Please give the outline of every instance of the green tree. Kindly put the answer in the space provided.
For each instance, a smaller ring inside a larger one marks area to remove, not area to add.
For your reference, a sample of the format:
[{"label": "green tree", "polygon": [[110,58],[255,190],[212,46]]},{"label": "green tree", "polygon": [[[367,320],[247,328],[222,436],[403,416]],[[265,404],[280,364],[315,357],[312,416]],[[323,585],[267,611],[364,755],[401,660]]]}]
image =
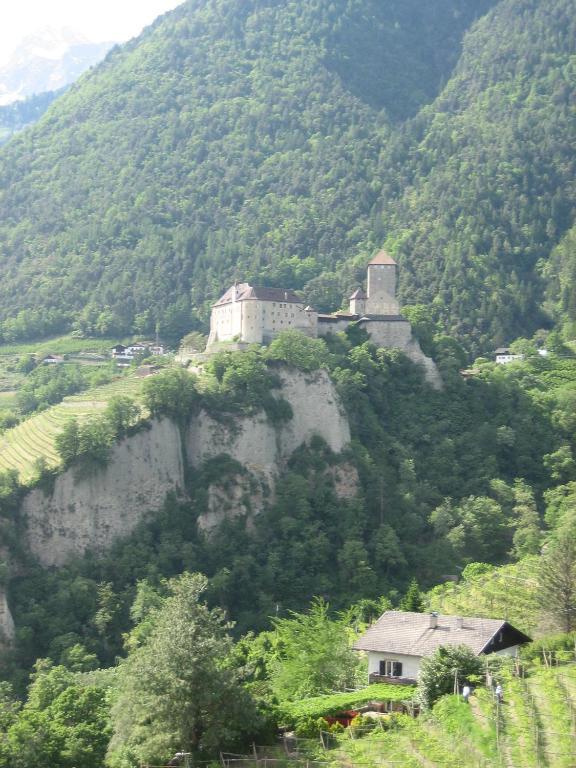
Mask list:
[{"label": "green tree", "polygon": [[549,540],[546,546],[540,562],[538,578],[539,583],[538,596],[542,612],[554,626],[564,632],[571,632],[576,630],[576,527],[573,520],[561,526]]},{"label": "green tree", "polygon": [[343,620],[330,618],[328,604],[320,598],[316,598],[306,613],[291,612],[288,618],[273,620],[276,649],[276,655],[269,663],[271,688],[280,701],[289,701],[355,686],[358,663],[357,655],[351,648],[351,637]]},{"label": "green tree", "polygon": [[60,666],[54,666],[49,662],[44,660],[37,663],[32,679],[27,701],[7,729],[4,746],[0,748],[0,756],[3,748],[8,755],[7,768],[44,768],[47,764],[54,768],[73,768],[80,765],[84,768],[101,768],[104,758],[109,737],[109,709],[105,687],[89,684],[79,676]]},{"label": "green tree", "polygon": [[441,646],[430,656],[423,658],[420,669],[417,696],[422,706],[427,709],[431,708],[438,699],[444,695],[457,692],[464,683],[477,683],[481,678],[483,667],[482,660],[467,646],[462,645],[458,646]]},{"label": "green tree", "polygon": [[265,356],[271,360],[278,360],[305,371],[312,371],[323,367],[327,367],[330,357],[328,349],[323,339],[311,338],[298,331],[292,330],[285,330],[272,341]]},{"label": "green tree", "polygon": [[513,537],[513,545],[512,554],[517,560],[525,556],[539,554],[542,536],[539,517],[532,489],[522,480],[516,480],[514,487],[514,493],[515,503],[513,508],[515,531]]},{"label": "green tree", "polygon": [[105,411],[104,416],[110,425],[114,435],[118,438],[124,436],[128,431],[137,421],[140,415],[141,411],[140,407],[136,404],[132,398],[123,395],[119,395],[110,399]]},{"label": "green tree", "polygon": [[167,416],[180,423],[187,421],[199,403],[199,396],[196,386],[196,378],[185,370],[176,368],[168,370],[148,379],[144,382],[143,389],[144,402],[153,417]]},{"label": "green tree", "polygon": [[64,466],[69,466],[78,456],[80,448],[79,429],[79,424],[77,418],[71,418],[65,425],[61,433],[56,436],[55,441],[55,446]]},{"label": "green tree", "polygon": [[419,588],[417,580],[413,578],[406,593],[400,602],[399,607],[402,611],[417,612],[425,612],[425,607],[422,594]]},{"label": "green tree", "polygon": [[209,609],[201,598],[207,586],[206,578],[198,574],[185,574],[169,582],[169,595],[153,613],[153,624],[141,643],[131,649],[119,668],[116,700],[112,712],[113,735],[107,760],[111,766],[137,765],[144,762],[162,764],[176,751],[181,750],[211,758],[220,749],[229,748],[250,729],[257,730],[257,719],[251,700],[239,684],[238,675],[229,662],[233,642],[228,634],[230,627],[220,609]]}]

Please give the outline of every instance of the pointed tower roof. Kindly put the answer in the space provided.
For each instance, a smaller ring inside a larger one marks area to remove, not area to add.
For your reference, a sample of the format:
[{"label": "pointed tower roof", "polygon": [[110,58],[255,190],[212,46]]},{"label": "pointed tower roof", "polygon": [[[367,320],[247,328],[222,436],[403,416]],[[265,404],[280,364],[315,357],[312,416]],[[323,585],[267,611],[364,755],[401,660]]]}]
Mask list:
[{"label": "pointed tower roof", "polygon": [[366,299],[368,298],[366,293],[365,292],[362,288],[358,288],[349,298],[351,299],[349,300],[358,299]]},{"label": "pointed tower roof", "polygon": [[392,265],[397,266],[397,262],[384,250],[382,250],[370,261],[368,266],[373,265]]}]

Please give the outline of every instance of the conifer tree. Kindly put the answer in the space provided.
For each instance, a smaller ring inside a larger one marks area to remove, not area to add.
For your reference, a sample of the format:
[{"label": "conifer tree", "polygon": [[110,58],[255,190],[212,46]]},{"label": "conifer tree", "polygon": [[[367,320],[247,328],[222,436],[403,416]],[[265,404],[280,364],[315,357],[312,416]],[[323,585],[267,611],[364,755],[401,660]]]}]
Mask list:
[{"label": "conifer tree", "polygon": [[400,609],[404,611],[415,612],[424,612],[425,608],[420,589],[416,578],[413,578],[405,595],[400,603]]}]

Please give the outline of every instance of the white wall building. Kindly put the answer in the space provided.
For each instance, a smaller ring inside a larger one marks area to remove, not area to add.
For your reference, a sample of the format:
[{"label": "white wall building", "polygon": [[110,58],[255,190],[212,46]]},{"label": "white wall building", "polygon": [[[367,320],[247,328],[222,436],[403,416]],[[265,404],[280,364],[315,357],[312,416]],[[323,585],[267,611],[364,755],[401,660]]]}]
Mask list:
[{"label": "white wall building", "polygon": [[411,683],[418,679],[422,659],[432,654],[439,646],[454,645],[466,645],[477,655],[493,653],[516,656],[521,645],[530,641],[530,638],[503,620],[395,611],[386,611],[354,644],[354,649],[368,652],[369,682],[385,681]]},{"label": "white wall building", "polygon": [[369,263],[367,270],[367,292],[360,288],[350,297],[350,312],[330,315],[320,315],[310,307],[306,307],[298,295],[291,289],[262,287],[257,287],[242,283],[231,286],[212,308],[210,334],[208,344],[209,349],[220,342],[244,344],[267,344],[281,332],[288,329],[295,329],[313,337],[322,336],[345,329],[351,323],[369,317],[374,321],[388,319],[401,320],[399,304],[396,298],[397,264],[386,252],[382,251]]},{"label": "white wall building", "polygon": [[293,290],[267,287],[255,287],[243,282],[231,287],[212,308],[210,334],[208,344],[209,348],[220,342],[232,342],[248,344],[267,344],[281,332],[290,329],[297,330],[311,336],[317,336],[317,312],[306,306]]},{"label": "white wall building", "polygon": [[399,349],[414,362],[423,366],[427,380],[434,388],[442,388],[441,378],[433,361],[424,355],[412,332],[410,322],[400,315],[400,308],[396,293],[398,267],[396,263],[385,251],[380,251],[367,266],[367,289],[360,288],[349,298],[349,313],[318,314],[311,306],[305,306],[301,298],[292,289],[257,287],[244,283],[231,286],[212,308],[209,338],[206,351],[210,353],[218,350],[220,344],[233,345],[240,349],[249,344],[268,344],[284,330],[294,329],[314,338],[345,331],[352,323],[364,328],[377,346]]},{"label": "white wall building", "polygon": [[513,354],[510,348],[506,348],[502,347],[495,350],[495,362],[498,364],[507,364],[516,361],[524,359],[524,355],[520,354]]}]

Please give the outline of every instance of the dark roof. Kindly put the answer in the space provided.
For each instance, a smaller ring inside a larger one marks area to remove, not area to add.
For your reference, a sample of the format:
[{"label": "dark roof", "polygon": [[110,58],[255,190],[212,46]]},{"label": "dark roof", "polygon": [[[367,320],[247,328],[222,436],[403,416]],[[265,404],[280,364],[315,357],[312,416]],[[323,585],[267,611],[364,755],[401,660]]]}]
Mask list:
[{"label": "dark roof", "polygon": [[502,348],[498,348],[495,350],[495,354],[511,354],[511,352],[510,348],[508,348],[500,347]]},{"label": "dark roof", "polygon": [[387,611],[356,641],[353,647],[357,650],[394,653],[421,657],[429,655],[442,645],[466,645],[476,654],[482,653],[497,634],[505,629],[510,631],[511,638],[509,643],[497,647],[507,647],[529,641],[528,637],[512,627],[505,620],[467,617],[462,619],[463,626],[459,628],[460,619],[456,616],[438,615],[436,628],[431,627],[431,614],[394,611]]},{"label": "dark roof", "polygon": [[336,323],[342,320],[348,321],[355,320],[359,317],[357,314],[351,314],[340,313],[336,314],[318,314],[318,323]]},{"label": "dark roof", "polygon": [[230,287],[222,297],[218,300],[214,306],[219,306],[230,303],[233,301],[258,300],[264,301],[294,303],[303,303],[301,298],[293,291],[289,289],[251,286],[246,283],[242,283]]},{"label": "dark roof", "polygon": [[370,261],[368,266],[373,265],[397,265],[397,262],[384,250],[382,250]]},{"label": "dark roof", "polygon": [[359,322],[399,322],[410,323],[404,316],[400,315],[381,315],[367,314],[369,315],[364,315],[360,318]]},{"label": "dark roof", "polygon": [[368,298],[366,293],[365,292],[362,288],[358,288],[350,297],[350,299],[366,299]]}]

